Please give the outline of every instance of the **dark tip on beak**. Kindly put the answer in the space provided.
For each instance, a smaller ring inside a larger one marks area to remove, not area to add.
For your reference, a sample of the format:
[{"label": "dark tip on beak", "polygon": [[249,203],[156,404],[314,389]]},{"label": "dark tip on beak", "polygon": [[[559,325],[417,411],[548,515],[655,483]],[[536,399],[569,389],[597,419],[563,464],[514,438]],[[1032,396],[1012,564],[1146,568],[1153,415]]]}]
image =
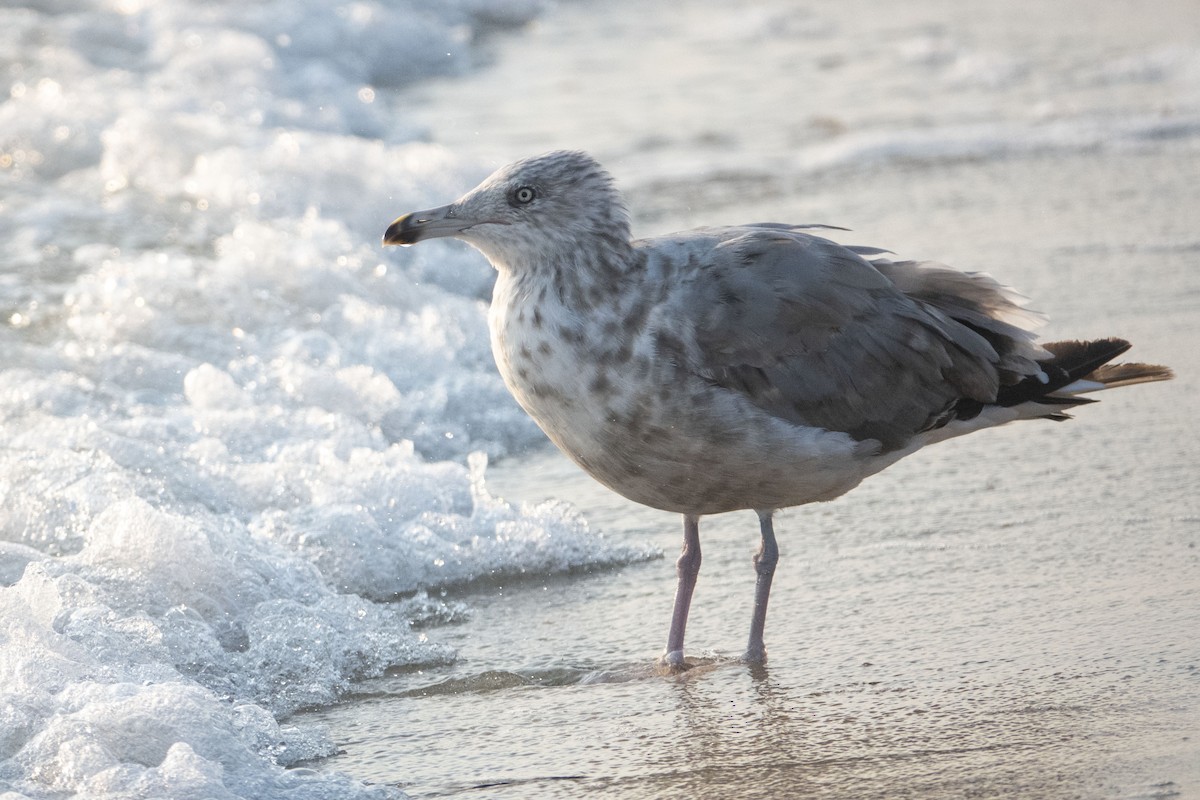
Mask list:
[{"label": "dark tip on beak", "polygon": [[413,220],[414,214],[410,213],[402,216],[393,221],[386,230],[382,238],[383,245],[395,245],[406,246],[414,244],[419,238],[420,230]]},{"label": "dark tip on beak", "polygon": [[459,217],[457,208],[453,204],[436,208],[409,213],[398,218],[388,227],[383,236],[383,245],[393,245],[408,246],[427,239],[457,236],[470,227],[472,223]]}]

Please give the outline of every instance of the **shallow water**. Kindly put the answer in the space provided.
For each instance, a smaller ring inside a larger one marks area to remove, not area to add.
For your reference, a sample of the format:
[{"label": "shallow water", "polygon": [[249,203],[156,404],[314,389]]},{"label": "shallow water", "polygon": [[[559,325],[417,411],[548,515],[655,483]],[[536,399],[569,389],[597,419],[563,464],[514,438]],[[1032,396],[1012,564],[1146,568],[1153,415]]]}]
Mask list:
[{"label": "shallow water", "polygon": [[1134,356],[1173,365],[1176,381],[1114,392],[1064,425],[1034,422],[980,434],[918,454],[833,503],[785,512],[777,524],[782,552],[767,630],[770,664],[762,670],[737,663],[750,614],[756,522],[749,512],[702,520],[704,563],[687,636],[695,668],[677,677],[656,670],[671,609],[679,519],[625,503],[551,452],[507,460],[489,470],[489,488],[507,499],[567,498],[609,539],[657,543],[668,558],[589,574],[485,584],[452,595],[472,608],[469,620],[430,633],[459,651],[453,665],[398,673],[362,684],[353,700],[303,716],[325,724],[343,752],[319,764],[422,797],[691,797],[1200,797],[1200,521],[1196,381],[1200,368],[1200,144],[1197,42],[1200,18],[1191,4],[1157,3],[1152,14],[1121,6],[926,3],[889,15],[840,5],[775,3],[747,13],[701,2],[680,13],[572,3],[550,11],[527,34],[498,43],[495,65],[469,79],[424,85],[414,93],[415,112],[440,140],[505,159],[558,146],[586,147],[613,166],[645,233],[694,224],[763,220],[829,222],[857,229],[838,238],[991,272],[1033,296],[1052,337],[1122,335],[1135,342]]},{"label": "shallow water", "polygon": [[[693,669],[676,677],[655,668],[670,611],[673,572],[667,560],[586,576],[518,581],[457,595],[474,609],[469,620],[437,634],[460,653],[455,664],[372,680],[351,700],[305,717],[327,724],[344,753],[326,763],[369,781],[398,785],[415,797],[562,797],[599,791],[611,797],[684,797],[705,791],[733,797],[958,797],[964,794],[1053,797],[1190,797],[1198,783],[1200,649],[1195,638],[1197,577],[1196,519],[1142,512],[1145,486],[1105,492],[1101,481],[1058,498],[1055,508],[1032,508],[1011,498],[1045,495],[1045,469],[968,469],[987,447],[941,459],[918,457],[833,505],[785,514],[778,525],[783,551],[768,628],[769,664],[762,670],[737,663],[750,611],[755,520],[747,513],[707,519],[702,529],[706,557],[689,631]],[[550,454],[493,473],[498,492],[567,495],[611,535],[652,532],[666,550],[678,542],[676,519],[615,500],[559,456]],[[1046,434],[1019,443],[1001,432],[991,444],[1006,461],[1026,447],[1058,449]],[[1183,480],[1162,494],[1188,492]]]},{"label": "shallow water", "polygon": [[[0,344],[0,793],[6,797],[365,798],[412,796],[893,796],[1200,797],[1196,419],[1200,344],[1200,16],[1193,2],[911,2],[896,10],[871,3],[565,3],[544,8],[519,0],[330,4],[317,0],[198,6],[183,0],[38,0],[0,11]],[[1026,292],[1051,316],[1048,337],[1127,335],[1137,357],[1173,365],[1176,381],[1112,392],[1069,424],[1028,423],[921,452],[835,503],[780,514],[781,563],[767,633],[772,660],[765,672],[737,664],[750,609],[755,522],[749,513],[703,520],[705,561],[688,636],[695,669],[674,677],[655,671],[670,611],[679,520],[625,504],[543,449],[543,438],[506,393],[490,361],[483,313],[492,273],[475,252],[451,242],[382,252],[377,238],[395,214],[449,200],[501,161],[562,145],[593,150],[627,189],[639,232],[763,219],[848,225],[845,240],[992,272]],[[578,504],[508,505],[498,496]]]}]

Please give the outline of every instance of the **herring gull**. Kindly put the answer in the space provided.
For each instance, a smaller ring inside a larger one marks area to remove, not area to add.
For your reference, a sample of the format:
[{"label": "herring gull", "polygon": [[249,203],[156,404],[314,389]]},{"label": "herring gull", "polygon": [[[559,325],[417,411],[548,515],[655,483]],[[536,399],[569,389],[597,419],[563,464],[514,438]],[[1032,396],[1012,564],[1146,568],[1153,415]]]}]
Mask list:
[{"label": "herring gull", "polygon": [[438,237],[456,237],[481,250],[498,272],[489,314],[491,346],[506,387],[557,446],[595,479],[635,502],[684,515],[684,535],[673,614],[663,661],[683,669],[684,630],[701,559],[698,526],[700,516],[750,508],[760,517],[761,546],[753,560],[757,577],[746,661],[765,661],[763,636],[770,585],[779,555],[771,518],[777,509],[836,498],[877,472],[927,445],[1019,419],[1068,419],[1067,409],[1090,402],[1082,393],[1172,377],[1170,369],[1158,365],[1108,363],[1131,346],[1122,339],[1038,343],[1034,331],[1042,318],[1024,307],[1023,298],[985,274],[956,271],[940,264],[893,259],[885,249],[842,245],[807,231],[825,226],[766,223],[704,228],[633,241],[627,209],[609,174],[586,153],[558,151],[508,164],[452,204],[400,216],[385,230],[384,245],[407,245]]}]

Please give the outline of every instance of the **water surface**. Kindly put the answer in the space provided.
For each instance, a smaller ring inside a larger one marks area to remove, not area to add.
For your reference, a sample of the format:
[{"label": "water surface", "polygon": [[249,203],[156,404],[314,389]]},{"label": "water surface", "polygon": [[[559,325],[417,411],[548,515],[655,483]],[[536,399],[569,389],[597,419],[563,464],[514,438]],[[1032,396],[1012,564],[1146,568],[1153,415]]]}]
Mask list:
[{"label": "water surface", "polygon": [[782,552],[767,629],[768,667],[738,664],[750,616],[756,524],[750,512],[702,520],[704,563],[688,633],[694,668],[678,676],[656,670],[670,613],[679,519],[623,502],[548,451],[499,464],[488,474],[492,490],[510,499],[568,498],[609,538],[656,542],[667,558],[590,574],[483,584],[458,596],[473,609],[469,621],[432,633],[460,653],[454,665],[371,680],[354,700],[317,713],[345,752],[322,764],[423,797],[1041,797],[1200,797],[1200,520],[1194,399],[1200,356],[1200,140],[1196,127],[1198,59],[1185,48],[1200,32],[1195,6],[1159,2],[1151,13],[1128,5],[924,3],[886,10],[873,5],[768,3],[751,12],[706,2],[668,11],[567,4],[548,14],[527,34],[499,44],[495,66],[474,77],[423,87],[415,112],[442,141],[507,158],[559,146],[586,147],[610,163],[628,191],[641,230],[752,220],[829,222],[857,229],[840,238],[992,272],[1035,297],[1052,337],[1127,336],[1141,357],[1173,364],[1177,381],[1112,393],[1068,423],[1029,422],[939,446],[907,460],[837,502],[781,513],[777,524]]}]

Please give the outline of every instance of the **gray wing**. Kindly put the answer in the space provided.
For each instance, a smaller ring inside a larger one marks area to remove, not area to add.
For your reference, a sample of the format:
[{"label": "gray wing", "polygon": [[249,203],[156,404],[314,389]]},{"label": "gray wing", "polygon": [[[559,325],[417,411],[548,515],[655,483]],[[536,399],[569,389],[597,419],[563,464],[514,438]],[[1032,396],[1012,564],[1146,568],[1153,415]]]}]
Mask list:
[{"label": "gray wing", "polygon": [[985,275],[962,273],[934,264],[889,260],[876,248],[849,247],[781,225],[753,225],[736,228],[702,230],[693,234],[710,242],[702,268],[670,298],[672,319],[689,319],[696,350],[680,354],[697,374],[714,384],[741,393],[755,404],[782,419],[881,441],[885,450],[901,447],[916,433],[945,423],[963,401],[975,407],[995,400],[999,387],[1040,371],[1035,359],[1046,354],[1033,342],[1036,317],[1022,310],[1018,297]]}]

